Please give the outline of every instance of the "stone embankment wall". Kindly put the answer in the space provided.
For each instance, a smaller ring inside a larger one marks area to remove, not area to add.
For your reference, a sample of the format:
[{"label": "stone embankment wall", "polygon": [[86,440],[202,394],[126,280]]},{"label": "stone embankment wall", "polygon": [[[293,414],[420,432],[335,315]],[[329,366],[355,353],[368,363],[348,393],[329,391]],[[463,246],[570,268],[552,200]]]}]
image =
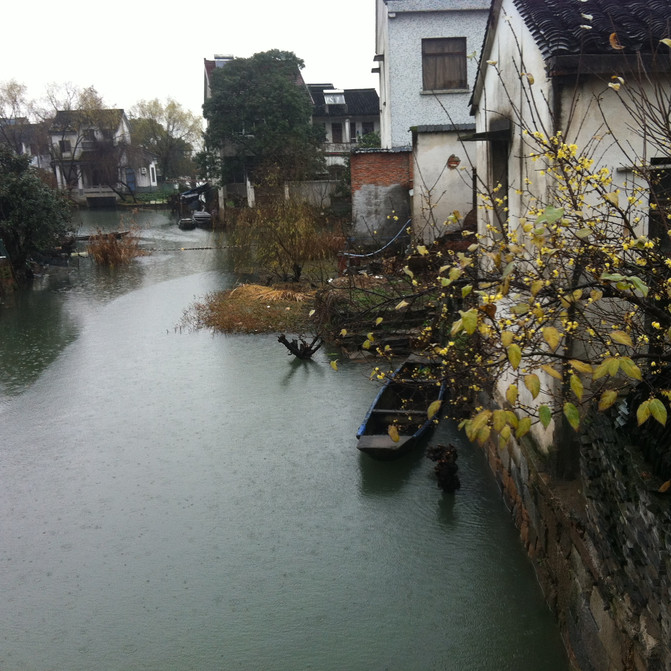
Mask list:
[{"label": "stone embankment wall", "polygon": [[530,444],[519,444],[502,451],[492,443],[486,450],[489,462],[499,482],[525,547],[534,564],[548,603],[557,616],[569,654],[576,668],[582,671],[658,671],[671,669],[671,495],[658,493],[659,481],[645,472],[645,464],[638,449],[620,438],[611,422],[606,417],[596,417],[581,449],[581,477],[571,482],[556,481],[551,478],[545,463]]}]

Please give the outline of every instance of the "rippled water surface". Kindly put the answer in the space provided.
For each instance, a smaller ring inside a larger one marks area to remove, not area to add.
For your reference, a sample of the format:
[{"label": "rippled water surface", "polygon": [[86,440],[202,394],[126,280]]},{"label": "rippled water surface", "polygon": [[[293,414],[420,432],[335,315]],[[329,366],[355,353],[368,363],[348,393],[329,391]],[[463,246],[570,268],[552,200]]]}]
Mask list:
[{"label": "rippled water surface", "polygon": [[[127,269],[104,271],[81,259],[78,267],[54,270],[0,311],[0,667],[4,670],[277,670],[394,670],[553,671],[567,668],[559,637],[481,455],[465,444],[452,425],[443,424],[432,440],[458,443],[462,489],[454,496],[442,495],[432,478],[432,464],[419,453],[392,464],[379,464],[356,452],[354,433],[375,391],[364,364],[341,362],[337,374],[328,366],[328,353],[320,352],[312,363],[296,363],[273,336],[226,336],[175,328],[192,300],[235,282],[228,270],[224,236],[200,230],[183,232],[162,212],[134,215],[144,246],[154,251]],[[118,227],[116,215],[86,214],[81,230]]]}]

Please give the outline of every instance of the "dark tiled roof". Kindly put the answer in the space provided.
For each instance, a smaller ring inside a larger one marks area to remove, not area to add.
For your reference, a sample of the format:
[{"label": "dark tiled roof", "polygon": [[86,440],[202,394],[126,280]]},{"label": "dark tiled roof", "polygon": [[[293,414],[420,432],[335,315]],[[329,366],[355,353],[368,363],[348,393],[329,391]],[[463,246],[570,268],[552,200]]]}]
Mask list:
[{"label": "dark tiled roof", "polygon": [[327,84],[308,84],[308,89],[312,98],[314,106],[313,116],[328,116],[334,114],[338,116],[349,115],[355,116],[372,115],[379,115],[379,97],[375,89],[343,89],[346,106],[346,111],[340,106],[336,109],[332,109],[330,114],[326,109],[324,95],[324,90],[334,89],[333,85],[329,83]]},{"label": "dark tiled roof", "polygon": [[79,126],[94,127],[104,130],[116,130],[119,126],[124,114],[124,109],[101,109],[88,111],[82,110],[58,110],[52,122],[51,131],[60,132],[67,130],[75,131]]},{"label": "dark tiled roof", "polygon": [[[545,58],[573,54],[653,53],[661,47],[668,52],[668,47],[660,44],[659,40],[671,37],[671,0],[512,0],[532,34]],[[614,32],[617,36],[617,42],[623,49],[616,49],[611,45],[610,37]]]},{"label": "dark tiled roof", "polygon": [[369,89],[345,89],[344,93],[349,115],[379,115],[379,97],[375,89]]}]

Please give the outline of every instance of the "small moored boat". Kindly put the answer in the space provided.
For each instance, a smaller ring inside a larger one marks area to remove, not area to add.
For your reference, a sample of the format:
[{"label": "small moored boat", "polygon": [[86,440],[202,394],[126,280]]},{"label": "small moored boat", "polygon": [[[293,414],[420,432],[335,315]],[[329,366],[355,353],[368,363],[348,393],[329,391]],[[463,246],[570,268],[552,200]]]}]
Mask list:
[{"label": "small moored boat", "polygon": [[196,223],[193,218],[181,218],[178,223],[178,227],[182,230],[192,230],[196,228]]},{"label": "small moored boat", "polygon": [[443,401],[446,390],[446,383],[439,375],[439,365],[429,361],[410,358],[403,363],[385,382],[374,400],[357,432],[358,450],[378,459],[390,459],[406,453],[423,437],[431,431],[439,415],[428,416],[429,407],[436,401]]},{"label": "small moored boat", "polygon": [[195,225],[201,227],[211,227],[212,218],[210,212],[204,211],[195,211],[193,214],[193,220]]}]

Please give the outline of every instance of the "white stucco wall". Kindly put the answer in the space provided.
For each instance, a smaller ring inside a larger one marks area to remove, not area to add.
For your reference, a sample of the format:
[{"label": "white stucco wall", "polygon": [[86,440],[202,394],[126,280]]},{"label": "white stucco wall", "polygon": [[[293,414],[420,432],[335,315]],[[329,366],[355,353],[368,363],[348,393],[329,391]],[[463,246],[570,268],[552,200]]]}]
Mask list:
[{"label": "white stucco wall", "polygon": [[477,58],[467,60],[469,90],[435,93],[422,91],[422,38],[466,37],[467,43],[466,52],[480,54],[489,7],[487,0],[454,0],[446,10],[445,3],[434,0],[389,1],[378,0],[377,10],[376,51],[383,59],[380,63],[381,134],[383,148],[411,146],[411,126],[436,124],[467,123],[471,120],[467,105],[477,66]]},{"label": "white stucco wall", "polygon": [[[490,37],[482,65],[484,76],[477,82],[475,96],[475,119],[477,133],[489,132],[503,119],[510,119],[512,127],[508,157],[507,228],[512,231],[520,226],[520,218],[528,215],[530,203],[529,194],[537,194],[542,203],[552,203],[552,182],[543,172],[544,162],[528,157],[532,149],[525,133],[542,132],[547,137],[560,130],[567,144],[576,144],[580,153],[587,152],[596,160],[590,171],[607,168],[613,179],[612,190],[623,189],[620,199],[624,202],[636,182],[632,171],[628,169],[636,157],[657,155],[650,147],[645,147],[642,136],[632,130],[632,120],[622,105],[621,96],[627,96],[626,82],[618,92],[608,87],[610,75],[583,77],[576,91],[572,86],[560,89],[560,101],[554,101],[552,83],[546,75],[546,67],[538,48],[511,0],[503,0],[496,31]],[[484,189],[493,187],[490,141],[478,141],[475,155],[478,174]],[[510,383],[517,383],[524,401],[531,406],[533,402],[514,371],[510,370],[497,381],[497,388],[501,398]],[[531,431],[540,447],[549,448],[555,439],[553,424],[546,430],[536,424]],[[487,226],[495,223],[493,211],[483,208],[479,210],[478,224],[481,235],[487,234]],[[640,233],[646,232],[647,224],[647,201],[644,197],[634,216],[640,215]],[[558,383],[541,371],[535,370],[542,379],[542,388],[551,389]],[[552,399],[539,397],[534,403],[550,403]],[[551,109],[558,113],[556,122],[552,119]],[[528,74],[534,79],[531,86]]]},{"label": "white stucco wall", "polygon": [[[472,209],[473,195],[472,165],[468,153],[468,148],[458,139],[462,132],[454,131],[428,131],[416,133],[413,145],[413,193],[412,202],[413,236],[416,240],[429,243],[441,236],[459,229],[464,218]],[[460,159],[458,167],[448,167],[448,158],[453,155]],[[459,223],[448,223],[448,218],[456,211],[460,213]]]}]

